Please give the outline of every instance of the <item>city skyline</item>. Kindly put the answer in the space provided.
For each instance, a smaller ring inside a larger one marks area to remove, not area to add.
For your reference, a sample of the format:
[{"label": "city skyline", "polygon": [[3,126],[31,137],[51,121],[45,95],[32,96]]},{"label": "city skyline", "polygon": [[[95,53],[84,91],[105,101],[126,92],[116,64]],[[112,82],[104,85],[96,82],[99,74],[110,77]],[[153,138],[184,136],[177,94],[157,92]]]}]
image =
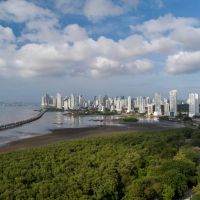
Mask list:
[{"label": "city skyline", "polygon": [[189,2],[185,0],[152,0],[148,1],[140,0],[67,0],[47,1],[41,0],[37,1],[31,0],[8,0],[0,2],[0,89],[1,93],[0,100],[9,102],[13,101],[37,102],[41,95],[47,91],[55,94],[59,89],[61,93],[80,93],[90,96],[97,94],[126,95],[148,96],[155,92],[167,95],[167,91],[177,88],[179,95],[183,100],[189,92],[200,93],[200,18],[199,10],[200,2],[193,0]]},{"label": "city skyline", "polygon": [[189,93],[188,98],[184,101],[178,99],[178,91],[174,89],[169,92],[169,97],[162,96],[158,93],[155,93],[153,98],[148,96],[133,96],[135,97],[129,96],[128,97],[122,96],[117,96],[113,97],[108,95],[96,95],[89,99],[80,94],[72,94],[63,96],[59,93],[56,94],[56,96],[51,96],[46,93],[42,96],[41,103],[41,108],[51,108],[55,109],[68,111],[69,110],[81,110],[79,111],[86,110],[84,111],[91,110],[101,112],[107,112],[130,113],[134,113],[145,114],[148,116],[152,116],[157,117],[162,116],[175,117],[181,115],[187,115],[190,117],[199,116],[200,110],[200,104],[199,97],[197,93]]}]

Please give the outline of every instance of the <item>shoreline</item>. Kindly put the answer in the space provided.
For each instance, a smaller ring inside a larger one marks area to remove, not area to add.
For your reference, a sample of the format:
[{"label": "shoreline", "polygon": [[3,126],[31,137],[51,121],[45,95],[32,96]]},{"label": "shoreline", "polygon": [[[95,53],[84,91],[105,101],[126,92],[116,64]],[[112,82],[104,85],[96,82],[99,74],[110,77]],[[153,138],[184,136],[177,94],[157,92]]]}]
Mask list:
[{"label": "shoreline", "polygon": [[0,146],[0,154],[3,153],[11,152],[20,150],[31,149],[37,147],[42,147],[50,144],[54,144],[63,141],[80,139],[85,137],[92,136],[99,136],[103,135],[104,136],[112,134],[132,132],[149,131],[156,131],[176,128],[180,128],[182,127],[166,126],[162,126],[162,123],[129,123],[121,123],[121,126],[112,125],[112,126],[105,125],[81,128],[65,128],[49,130],[52,132],[42,135],[38,135],[33,137],[27,138],[22,139],[7,143],[7,144]]},{"label": "shoreline", "polygon": [[40,147],[48,145],[57,143],[63,141],[80,139],[89,136],[108,135],[108,134],[120,132],[126,132],[131,129],[123,126],[117,127],[119,126],[97,126],[95,127],[75,128],[69,128],[55,129],[51,130],[51,133],[46,133],[48,134],[33,136],[35,137],[26,138],[10,142],[4,145],[0,146],[0,154],[3,153],[11,152],[19,150],[31,149],[36,147]]}]

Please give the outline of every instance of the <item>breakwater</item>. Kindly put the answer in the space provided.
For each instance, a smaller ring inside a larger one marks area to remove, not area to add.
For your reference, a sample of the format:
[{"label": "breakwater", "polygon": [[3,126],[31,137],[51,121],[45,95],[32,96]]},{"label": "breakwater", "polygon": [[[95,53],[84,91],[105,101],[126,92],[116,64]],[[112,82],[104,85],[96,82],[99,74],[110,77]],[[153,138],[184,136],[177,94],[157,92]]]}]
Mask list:
[{"label": "breakwater", "polygon": [[21,126],[28,123],[35,121],[39,119],[44,115],[47,110],[41,110],[37,115],[28,119],[19,121],[17,122],[7,124],[1,125],[0,126],[0,131],[1,131],[5,130],[10,129]]}]

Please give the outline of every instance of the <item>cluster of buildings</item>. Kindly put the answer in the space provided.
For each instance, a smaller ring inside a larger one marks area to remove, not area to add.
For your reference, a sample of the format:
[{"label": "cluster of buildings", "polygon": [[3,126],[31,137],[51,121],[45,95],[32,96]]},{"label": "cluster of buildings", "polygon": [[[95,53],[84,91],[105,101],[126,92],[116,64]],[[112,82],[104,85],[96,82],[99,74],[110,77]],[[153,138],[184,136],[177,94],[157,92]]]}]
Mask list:
[{"label": "cluster of buildings", "polygon": [[131,113],[135,112],[141,114],[146,114],[149,116],[165,116],[176,117],[180,113],[188,115],[191,117],[199,115],[199,99],[198,94],[194,93],[189,94],[189,97],[186,102],[178,103],[177,96],[177,90],[171,90],[169,93],[169,98],[162,98],[160,93],[155,93],[154,98],[140,96],[133,99],[130,95],[127,99],[124,96],[120,97],[110,97],[106,95],[104,96],[98,95],[100,96],[95,96],[92,100],[88,100],[81,95],[76,95],[72,94],[63,98],[59,92],[56,96],[50,96],[46,94],[42,97],[42,101],[41,106],[47,108],[52,108],[68,110],[77,110],[92,109],[103,112],[107,111],[111,111],[111,112],[115,111],[120,113],[124,112]]}]

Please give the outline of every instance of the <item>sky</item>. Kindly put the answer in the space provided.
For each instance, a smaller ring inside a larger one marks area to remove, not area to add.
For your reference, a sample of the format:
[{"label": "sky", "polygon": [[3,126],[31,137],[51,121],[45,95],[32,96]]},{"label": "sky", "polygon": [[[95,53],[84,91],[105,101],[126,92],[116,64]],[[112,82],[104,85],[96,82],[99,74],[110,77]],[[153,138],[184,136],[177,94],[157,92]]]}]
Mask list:
[{"label": "sky", "polygon": [[54,96],[58,91],[64,96],[72,93],[81,94],[88,97],[100,94],[107,94],[111,96],[153,96],[156,91],[167,97],[170,89],[178,89],[179,99],[187,98],[189,92],[195,92],[200,93],[200,10],[200,0],[55,0],[0,0],[0,101],[14,102],[18,101],[31,102],[39,102],[42,95],[46,92]]}]

